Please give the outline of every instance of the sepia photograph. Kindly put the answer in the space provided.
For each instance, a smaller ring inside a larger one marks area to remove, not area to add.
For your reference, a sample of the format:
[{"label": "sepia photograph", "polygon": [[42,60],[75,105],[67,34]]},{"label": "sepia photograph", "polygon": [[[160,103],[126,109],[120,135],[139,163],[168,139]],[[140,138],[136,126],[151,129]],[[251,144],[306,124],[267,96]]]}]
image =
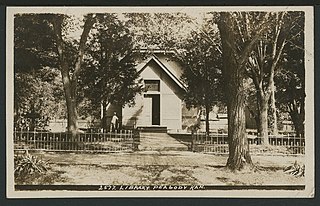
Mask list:
[{"label": "sepia photograph", "polygon": [[313,7],[271,7],[187,7],[7,7],[6,74],[6,102],[7,194],[7,198],[76,197],[282,197],[313,198],[315,188],[314,172],[314,70]]}]

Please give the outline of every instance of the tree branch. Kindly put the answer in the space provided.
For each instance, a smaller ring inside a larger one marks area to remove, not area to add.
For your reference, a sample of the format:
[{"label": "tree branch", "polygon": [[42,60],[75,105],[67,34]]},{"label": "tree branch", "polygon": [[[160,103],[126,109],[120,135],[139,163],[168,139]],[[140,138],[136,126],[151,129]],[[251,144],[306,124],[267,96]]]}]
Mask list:
[{"label": "tree branch", "polygon": [[282,53],[283,49],[285,45],[286,39],[283,40],[278,52],[273,60],[270,71],[270,74],[268,82],[267,89],[266,88],[267,93],[266,95],[270,96],[271,94],[271,87],[274,80],[274,78],[276,67]]},{"label": "tree branch", "polygon": [[197,24],[191,19],[190,19],[193,24],[197,27],[198,27],[198,28],[207,38],[208,39],[212,42],[210,43],[213,43],[214,47],[215,45],[220,54],[222,54],[222,52],[220,46],[208,35],[210,34],[208,34]]},{"label": "tree branch", "polygon": [[286,41],[289,43],[294,47],[303,51],[305,51],[305,48],[304,48],[300,46],[299,46],[291,41],[289,40]]},{"label": "tree branch", "polygon": [[52,20],[53,28],[55,36],[56,44],[59,58],[61,62],[64,60],[64,43],[62,39],[62,27],[63,17],[61,16],[53,16]]},{"label": "tree branch", "polygon": [[87,40],[89,33],[95,21],[94,15],[93,14],[89,14],[88,16],[87,14],[87,18],[85,22],[83,31],[81,35],[78,51],[77,59],[75,65],[75,69],[72,78],[73,82],[75,82],[77,80],[79,73],[81,69],[81,66],[83,59],[85,47],[85,44]]},{"label": "tree branch", "polygon": [[70,84],[70,76],[66,59],[65,52],[65,44],[62,38],[62,25],[64,18],[62,15],[53,15],[52,18],[53,30],[55,35],[54,36],[55,38],[58,55],[59,60],[60,62],[60,66],[61,74],[63,79],[63,83],[66,84]]},{"label": "tree branch", "polygon": [[242,53],[241,58],[239,58],[239,68],[242,68],[246,62],[250,53],[251,52],[253,47],[261,37],[261,35],[268,27],[269,22],[266,20],[261,24],[259,29],[257,31],[255,35],[256,36],[253,36],[251,41],[249,43],[243,50],[241,53]]}]

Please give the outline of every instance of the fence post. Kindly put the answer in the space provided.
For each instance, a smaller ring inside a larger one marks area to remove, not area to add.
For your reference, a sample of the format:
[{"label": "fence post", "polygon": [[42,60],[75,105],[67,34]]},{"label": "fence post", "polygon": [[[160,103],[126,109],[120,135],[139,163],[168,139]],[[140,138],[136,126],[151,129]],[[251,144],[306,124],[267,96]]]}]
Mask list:
[{"label": "fence post", "polygon": [[49,143],[49,148],[52,148],[52,150],[56,150],[56,144],[52,135],[53,134],[48,133],[49,139],[48,137]]},{"label": "fence post", "polygon": [[302,154],[305,154],[305,137],[304,140],[302,142]]},{"label": "fence post", "polygon": [[55,150],[58,151],[60,151],[60,148],[61,144],[59,140],[59,134],[55,134],[54,139],[55,143],[56,141],[56,146]]},{"label": "fence post", "polygon": [[[106,142],[106,132],[104,132],[103,135],[103,144],[107,143]],[[106,149],[106,147],[102,147],[102,151],[105,151]]]},{"label": "fence post", "polygon": [[37,143],[36,132],[34,127],[33,134],[33,140],[35,149],[39,149],[36,147],[38,146]]},{"label": "fence post", "polygon": [[29,136],[29,128],[27,127],[26,141],[26,145],[28,148],[30,139]]},{"label": "fence post", "polygon": [[302,153],[303,148],[302,143],[302,134],[298,135],[300,136],[299,139],[300,137],[299,141],[300,139],[300,145],[299,143],[300,147],[300,151],[299,151],[301,155]]}]

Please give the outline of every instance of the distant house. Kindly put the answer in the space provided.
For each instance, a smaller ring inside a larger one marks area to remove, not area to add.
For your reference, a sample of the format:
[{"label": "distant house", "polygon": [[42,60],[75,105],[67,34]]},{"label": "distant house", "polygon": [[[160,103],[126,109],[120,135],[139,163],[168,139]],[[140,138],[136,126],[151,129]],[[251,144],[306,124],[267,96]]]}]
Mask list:
[{"label": "distant house", "polygon": [[198,109],[187,110],[183,99],[183,93],[185,89],[184,85],[180,80],[182,72],[182,68],[172,57],[172,52],[155,51],[137,65],[137,68],[144,83],[145,90],[142,94],[135,97],[135,104],[133,107],[125,106],[122,110],[122,126],[147,127],[163,127],[169,130],[182,130],[195,123],[197,119]]}]

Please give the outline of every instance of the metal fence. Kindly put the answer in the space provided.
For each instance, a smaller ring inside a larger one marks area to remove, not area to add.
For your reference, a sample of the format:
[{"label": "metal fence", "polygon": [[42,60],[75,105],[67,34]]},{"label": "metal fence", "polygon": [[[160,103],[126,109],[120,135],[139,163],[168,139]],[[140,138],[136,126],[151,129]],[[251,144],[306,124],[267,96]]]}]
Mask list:
[{"label": "metal fence", "polygon": [[[275,136],[273,135],[269,135],[269,146],[267,147],[261,145],[261,138],[252,135],[248,135],[248,141],[251,154],[261,154],[276,155],[283,154],[287,155],[296,154],[305,154],[305,138],[301,136],[297,136],[292,134],[285,135],[279,135]],[[204,133],[194,133],[192,136],[192,150],[196,152],[212,153],[219,154],[229,154],[228,141],[228,134],[220,134],[216,133],[208,135]]]},{"label": "metal fence", "polygon": [[136,150],[139,139],[139,134],[134,131],[130,130],[122,130],[118,132],[98,133],[100,132],[92,133],[79,133],[73,139],[70,133],[61,132],[57,133],[49,132],[25,131],[14,131],[14,150],[33,150],[52,151],[56,152],[60,151],[77,152],[112,152],[131,151]]}]

